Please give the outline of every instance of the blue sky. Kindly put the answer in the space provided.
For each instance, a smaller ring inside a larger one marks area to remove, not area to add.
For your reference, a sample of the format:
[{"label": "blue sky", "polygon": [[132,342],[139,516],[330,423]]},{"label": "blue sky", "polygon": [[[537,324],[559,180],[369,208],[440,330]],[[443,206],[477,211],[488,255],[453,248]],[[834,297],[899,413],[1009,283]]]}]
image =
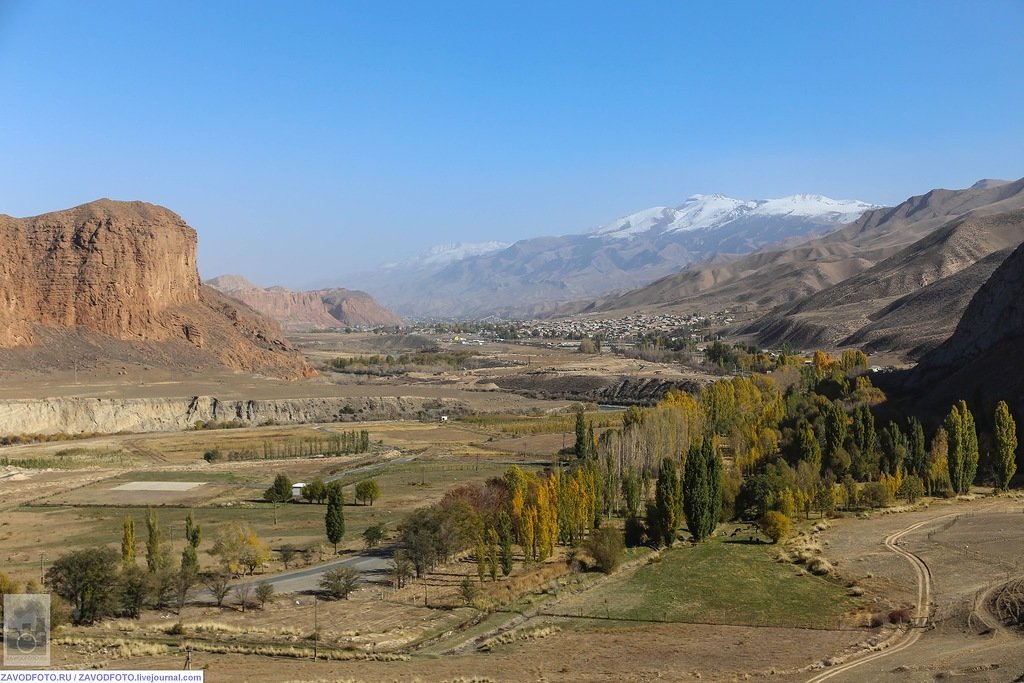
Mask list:
[{"label": "blue sky", "polygon": [[346,284],[346,275],[381,262],[410,256],[438,243],[502,240],[586,231],[621,215],[654,205],[677,205],[692,194],[718,192],[745,199],[809,192],[889,204],[935,187],[964,187],[983,177],[1024,176],[1024,1],[894,2],[444,2],[177,2],[0,0],[0,213],[26,217],[104,197],[151,201],[178,211],[199,233],[201,274],[243,273],[262,285]]}]

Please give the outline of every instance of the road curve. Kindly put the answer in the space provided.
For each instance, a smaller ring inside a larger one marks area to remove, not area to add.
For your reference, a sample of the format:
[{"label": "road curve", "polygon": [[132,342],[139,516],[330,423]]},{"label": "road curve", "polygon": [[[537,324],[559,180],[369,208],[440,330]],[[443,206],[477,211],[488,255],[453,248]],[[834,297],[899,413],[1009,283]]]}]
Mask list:
[{"label": "road curve", "polygon": [[808,679],[807,683],[819,683],[867,663],[892,655],[910,647],[920,639],[923,628],[927,625],[931,611],[931,573],[927,565],[920,557],[898,544],[902,538],[928,524],[950,517],[956,516],[960,513],[951,513],[942,516],[918,522],[892,534],[885,538],[884,543],[889,550],[908,560],[914,569],[918,585],[916,609],[913,621],[900,640],[884,650],[870,653],[851,661],[832,667]]}]

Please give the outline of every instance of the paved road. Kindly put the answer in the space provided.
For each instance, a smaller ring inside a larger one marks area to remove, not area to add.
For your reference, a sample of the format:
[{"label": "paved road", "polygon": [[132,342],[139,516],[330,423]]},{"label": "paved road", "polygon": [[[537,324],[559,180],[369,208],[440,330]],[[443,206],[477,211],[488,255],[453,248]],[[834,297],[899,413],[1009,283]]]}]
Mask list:
[{"label": "paved road", "polygon": [[[360,572],[364,581],[380,580],[386,578],[391,566],[391,559],[394,547],[390,545],[339,558],[319,565],[292,570],[271,576],[248,576],[233,582],[232,586],[248,584],[254,588],[265,581],[275,588],[275,594],[298,593],[319,590],[320,577],[328,571],[340,567],[351,567]],[[195,594],[194,599],[200,601],[213,601],[214,597],[209,590],[204,589]],[[226,602],[231,603],[233,598],[230,592]]]}]

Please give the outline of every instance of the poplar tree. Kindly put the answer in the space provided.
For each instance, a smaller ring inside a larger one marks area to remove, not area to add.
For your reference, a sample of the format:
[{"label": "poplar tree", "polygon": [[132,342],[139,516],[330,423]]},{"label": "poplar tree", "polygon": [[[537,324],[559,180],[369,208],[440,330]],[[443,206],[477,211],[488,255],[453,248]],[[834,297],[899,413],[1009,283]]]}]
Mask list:
[{"label": "poplar tree", "polygon": [[967,494],[976,474],[978,463],[978,442],[974,419],[965,402],[962,400],[953,406],[943,423],[949,440],[947,461],[951,485],[957,494]]},{"label": "poplar tree", "polygon": [[122,564],[126,568],[134,566],[136,561],[135,532],[134,518],[128,515],[123,518],[123,533],[121,545]]},{"label": "poplar tree", "polygon": [[345,530],[345,523],[343,509],[343,505],[340,487],[330,487],[329,489],[325,519],[326,534],[329,541],[333,544],[335,554],[337,554],[337,545],[342,540]]},{"label": "poplar tree", "polygon": [[909,471],[923,478],[925,476],[926,462],[926,446],[923,426],[919,419],[915,417],[909,417],[907,423],[907,463]]},{"label": "poplar tree", "polygon": [[574,453],[578,459],[583,459],[588,455],[589,451],[587,444],[587,427],[583,408],[581,405],[576,412],[575,421],[575,442]]},{"label": "poplar tree", "polygon": [[997,406],[995,416],[995,444],[996,456],[994,464],[998,488],[1005,490],[1008,486],[1017,469],[1016,460],[1017,440],[1015,420],[1010,412],[1008,404],[1004,401],[1000,401]]},{"label": "poplar tree", "polygon": [[673,545],[680,520],[680,510],[682,502],[682,491],[674,460],[670,458],[664,458],[660,467],[655,490],[655,501],[652,507],[649,523],[653,538],[656,542],[669,546]]},{"label": "poplar tree", "polygon": [[150,574],[158,571],[167,569],[172,561],[168,554],[163,532],[156,511],[151,508],[147,510],[146,522],[147,532],[146,548],[147,552],[147,567]]},{"label": "poplar tree", "polygon": [[692,444],[684,470],[682,491],[683,495],[683,507],[688,528],[695,539],[699,541],[706,539],[714,530],[721,514],[721,466],[719,457],[711,438],[707,436],[700,445]]}]

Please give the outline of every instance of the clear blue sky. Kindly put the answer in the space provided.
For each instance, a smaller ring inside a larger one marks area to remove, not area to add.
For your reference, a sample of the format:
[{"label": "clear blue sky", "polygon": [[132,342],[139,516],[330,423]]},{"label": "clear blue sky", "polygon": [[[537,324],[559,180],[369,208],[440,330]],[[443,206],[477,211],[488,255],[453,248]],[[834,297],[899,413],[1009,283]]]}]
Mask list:
[{"label": "clear blue sky", "polygon": [[199,231],[201,274],[242,273],[261,284],[345,283],[345,274],[447,242],[501,240],[586,231],[617,216],[654,205],[680,203],[693,192],[719,192],[746,199],[806,192],[891,204],[934,187],[964,187],[983,177],[1024,176],[1024,4],[1021,0],[789,2],[524,2],[255,2],[0,0],[0,213],[25,217],[103,197],[146,200],[174,209]]}]

